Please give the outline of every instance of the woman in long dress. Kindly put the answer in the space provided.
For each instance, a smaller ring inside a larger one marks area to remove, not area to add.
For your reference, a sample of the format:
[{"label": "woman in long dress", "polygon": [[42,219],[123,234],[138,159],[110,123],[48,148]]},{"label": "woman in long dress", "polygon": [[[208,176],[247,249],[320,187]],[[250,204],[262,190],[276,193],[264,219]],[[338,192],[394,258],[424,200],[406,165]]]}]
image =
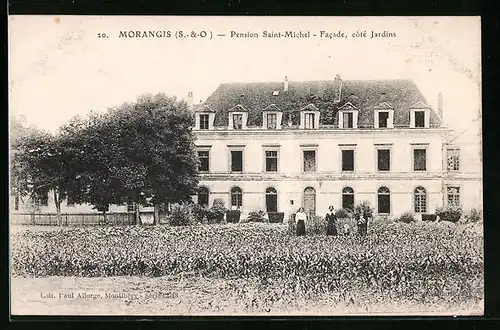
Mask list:
[{"label": "woman in long dress", "polygon": [[331,206],[329,207],[329,211],[326,215],[325,218],[327,222],[327,235],[337,236],[337,225],[336,223],[337,221],[336,213],[333,206]]},{"label": "woman in long dress", "polygon": [[297,236],[301,236],[305,235],[305,223],[307,219],[307,216],[305,212],[304,211],[303,207],[300,207],[298,211],[295,216],[296,226],[296,232]]}]

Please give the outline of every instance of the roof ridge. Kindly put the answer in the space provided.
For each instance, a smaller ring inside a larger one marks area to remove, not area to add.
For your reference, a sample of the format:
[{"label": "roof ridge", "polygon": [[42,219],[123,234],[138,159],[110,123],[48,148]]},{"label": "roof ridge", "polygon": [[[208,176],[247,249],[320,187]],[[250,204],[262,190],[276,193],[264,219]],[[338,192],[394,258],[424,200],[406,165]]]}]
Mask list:
[{"label": "roof ridge", "polygon": [[[395,78],[391,79],[387,78],[385,79],[342,79],[342,82],[390,82],[403,81],[410,82],[414,83],[414,80],[410,78]],[[234,81],[230,82],[224,82],[219,85],[219,87],[225,85],[240,85],[261,84],[281,84],[285,81],[250,81],[246,82],[240,81]],[[288,80],[289,83],[317,83],[334,82],[334,79],[324,79],[320,80]]]}]

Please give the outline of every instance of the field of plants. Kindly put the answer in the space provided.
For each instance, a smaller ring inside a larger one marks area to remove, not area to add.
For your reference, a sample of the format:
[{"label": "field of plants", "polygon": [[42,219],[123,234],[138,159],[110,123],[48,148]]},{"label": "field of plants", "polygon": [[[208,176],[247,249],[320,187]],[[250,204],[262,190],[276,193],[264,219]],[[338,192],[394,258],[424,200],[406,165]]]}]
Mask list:
[{"label": "field of plants", "polygon": [[[137,226],[74,228],[59,230],[24,230],[11,233],[11,271],[13,276],[23,278],[64,276],[78,278],[137,277],[142,279],[171,277],[196,279],[236,281],[240,284],[227,287],[227,295],[244,304],[244,311],[281,311],[280,307],[296,301],[320,301],[327,298],[329,305],[342,303],[374,306],[391,302],[408,303],[423,307],[437,305],[469,306],[478,304],[483,299],[483,236],[477,225],[459,225],[447,222],[406,224],[405,223],[371,222],[367,237],[347,236],[329,237],[322,235],[312,235],[297,237],[288,234],[286,226],[260,223],[207,225],[180,227],[158,226]],[[249,295],[250,285],[254,293]]]}]

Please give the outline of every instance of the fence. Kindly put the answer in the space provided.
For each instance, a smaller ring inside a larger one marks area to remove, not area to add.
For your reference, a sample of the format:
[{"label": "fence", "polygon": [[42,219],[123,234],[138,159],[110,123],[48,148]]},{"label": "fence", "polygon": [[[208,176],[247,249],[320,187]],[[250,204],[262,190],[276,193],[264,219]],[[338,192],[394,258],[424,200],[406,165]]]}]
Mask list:
[{"label": "fence", "polygon": [[[76,213],[70,214],[66,213],[61,215],[62,225],[65,226],[75,226],[82,225],[80,226],[96,225],[128,225],[135,224],[135,213],[106,213],[106,221],[103,213]],[[57,214],[53,213],[34,214],[32,213],[14,213],[10,215],[10,223],[16,225],[41,225],[54,226],[59,225],[57,218]]]}]

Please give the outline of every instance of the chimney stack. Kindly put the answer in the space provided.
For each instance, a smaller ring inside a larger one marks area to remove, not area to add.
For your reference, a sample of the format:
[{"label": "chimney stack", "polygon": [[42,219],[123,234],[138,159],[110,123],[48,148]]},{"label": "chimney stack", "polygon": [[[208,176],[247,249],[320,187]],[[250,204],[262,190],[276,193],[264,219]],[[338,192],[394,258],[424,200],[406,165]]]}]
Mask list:
[{"label": "chimney stack", "polygon": [[342,80],[339,74],[338,73],[335,77],[334,82],[334,102],[336,103],[340,102],[341,98],[342,88]]},{"label": "chimney stack", "polygon": [[287,76],[285,76],[284,81],[283,91],[286,92],[288,91],[289,85],[288,79]]},{"label": "chimney stack", "polygon": [[187,101],[188,105],[190,109],[193,109],[194,104],[193,93],[194,92],[190,91],[188,92]]},{"label": "chimney stack", "polygon": [[439,91],[438,98],[438,114],[441,119],[442,121],[443,119],[443,94],[440,92]]}]

